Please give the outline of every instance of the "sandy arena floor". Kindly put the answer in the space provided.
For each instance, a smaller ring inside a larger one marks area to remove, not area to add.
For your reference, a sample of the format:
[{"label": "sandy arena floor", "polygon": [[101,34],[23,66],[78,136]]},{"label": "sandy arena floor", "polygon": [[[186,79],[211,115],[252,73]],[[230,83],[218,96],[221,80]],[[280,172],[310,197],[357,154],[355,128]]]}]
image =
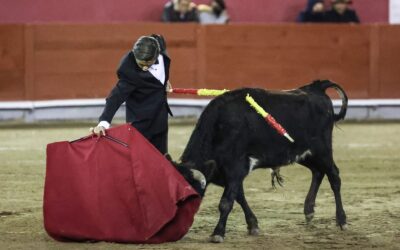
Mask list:
[{"label": "sandy arena floor", "polygon": [[[349,224],[348,231],[341,231],[336,227],[334,197],[325,177],[318,194],[315,218],[309,226],[305,224],[303,212],[303,203],[311,181],[311,175],[308,170],[298,165],[292,165],[281,170],[286,179],[286,186],[275,191],[271,189],[269,171],[265,170],[256,170],[246,179],[245,188],[248,202],[257,216],[262,231],[259,237],[248,236],[243,213],[237,203],[228,220],[225,242],[221,244],[212,244],[207,241],[217,222],[218,216],[218,203],[223,190],[219,187],[210,186],[190,232],[179,242],[159,245],[131,245],[108,243],[59,243],[48,237],[43,228],[42,211],[42,200],[45,171],[45,148],[47,143],[78,138],[86,134],[88,130],[88,126],[13,127],[0,127],[0,249],[199,249],[380,249],[400,249],[400,123],[385,123],[370,124],[344,123],[334,130],[334,158],[341,171],[342,183],[342,197]],[[170,152],[175,159],[179,157],[193,128],[193,124],[188,125],[173,125],[170,129]]]}]

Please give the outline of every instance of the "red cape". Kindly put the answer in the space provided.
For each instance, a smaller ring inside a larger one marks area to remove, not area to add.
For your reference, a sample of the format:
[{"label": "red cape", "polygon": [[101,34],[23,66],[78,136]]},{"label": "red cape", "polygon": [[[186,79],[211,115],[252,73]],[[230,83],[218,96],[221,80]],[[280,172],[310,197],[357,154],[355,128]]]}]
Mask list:
[{"label": "red cape", "polygon": [[192,188],[168,160],[135,129],[131,125],[127,124],[107,130],[107,137],[97,137],[89,136],[73,142],[64,141],[48,144],[47,149],[47,163],[43,207],[45,228],[49,235],[58,240],[130,242],[131,243],[158,243],[178,240],[186,234],[193,222],[194,216],[200,205],[201,199],[197,192]]}]

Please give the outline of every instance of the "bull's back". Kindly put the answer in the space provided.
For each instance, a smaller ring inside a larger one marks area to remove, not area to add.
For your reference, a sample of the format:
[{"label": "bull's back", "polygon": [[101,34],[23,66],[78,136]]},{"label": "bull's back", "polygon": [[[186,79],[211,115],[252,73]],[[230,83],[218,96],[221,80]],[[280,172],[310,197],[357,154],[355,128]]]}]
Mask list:
[{"label": "bull's back", "polygon": [[[308,93],[302,90],[282,91],[271,91],[260,89],[247,88],[245,89],[239,89],[228,93],[221,97],[220,105],[215,105],[213,112],[218,112],[218,120],[216,130],[217,142],[223,143],[224,140],[233,140],[232,137],[237,137],[236,143],[240,143],[249,155],[262,155],[268,162],[269,166],[277,166],[287,164],[306,151],[319,146],[321,138],[330,138],[334,122],[333,119],[333,110],[330,98],[323,94],[313,93]],[[267,112],[274,117],[277,122],[294,138],[295,143],[290,142],[276,131],[262,116],[255,111],[245,99],[247,94],[250,94],[259,105]]]},{"label": "bull's back", "polygon": [[[182,161],[192,161],[198,164],[211,159],[218,159],[221,155],[225,155],[230,149],[248,155],[254,155],[264,159],[268,166],[281,166],[294,161],[297,155],[301,155],[308,150],[312,150],[319,147],[323,144],[331,143],[331,141],[321,141],[330,138],[334,122],[332,104],[328,96],[321,92],[311,92],[301,89],[286,91],[271,91],[253,88],[244,88],[228,92],[212,100],[202,113],[182,157]],[[276,131],[263,117],[254,110],[246,100],[247,94],[251,95],[258,104],[281,124],[295,141],[293,144]]]},{"label": "bull's back", "polygon": [[323,93],[308,93],[299,89],[288,91],[273,91],[251,88],[245,88],[236,90],[226,94],[223,104],[218,107],[219,118],[219,122],[238,122],[235,127],[240,126],[240,123],[255,124],[270,127],[261,115],[256,112],[245,99],[248,94],[267,112],[275,118],[277,122],[281,124],[285,129],[294,133],[299,130],[310,133],[317,132],[313,128],[333,123],[333,109],[332,104],[328,96]]}]

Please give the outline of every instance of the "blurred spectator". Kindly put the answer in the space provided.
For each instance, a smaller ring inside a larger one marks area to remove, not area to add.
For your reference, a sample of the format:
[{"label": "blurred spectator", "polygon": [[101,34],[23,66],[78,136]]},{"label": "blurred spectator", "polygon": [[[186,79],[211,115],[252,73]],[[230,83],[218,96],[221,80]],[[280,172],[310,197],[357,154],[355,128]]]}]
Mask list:
[{"label": "blurred spectator", "polygon": [[298,19],[299,22],[324,22],[325,20],[325,10],[324,1],[322,0],[308,0],[307,6],[305,10],[300,13]]},{"label": "blurred spectator", "polygon": [[358,17],[355,11],[349,8],[349,5],[352,3],[351,0],[332,0],[332,9],[326,12],[325,20],[326,22],[343,23],[358,23],[360,22]]},{"label": "blurred spectator", "polygon": [[162,17],[162,21],[167,22],[197,22],[199,21],[197,9],[195,4],[190,0],[172,0],[168,2],[167,2],[164,8],[164,9]]},{"label": "blurred spectator", "polygon": [[211,0],[210,5],[208,5],[202,4],[198,6],[199,18],[201,24],[225,24],[229,22],[229,18],[224,0]]}]

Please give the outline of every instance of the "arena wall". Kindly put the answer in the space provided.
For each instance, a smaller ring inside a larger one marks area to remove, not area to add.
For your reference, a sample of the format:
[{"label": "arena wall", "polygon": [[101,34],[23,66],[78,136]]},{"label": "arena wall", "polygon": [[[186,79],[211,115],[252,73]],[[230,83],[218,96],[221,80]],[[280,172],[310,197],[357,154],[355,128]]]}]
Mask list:
[{"label": "arena wall", "polygon": [[400,75],[397,70],[400,63],[400,26],[380,25],[352,25],[242,24],[219,26],[204,26],[193,24],[126,23],[113,24],[52,24],[0,25],[0,100],[38,100],[96,98],[104,98],[116,81],[115,71],[123,54],[130,50],[134,41],[142,34],[163,33],[168,41],[168,50],[173,62],[171,70],[171,81],[174,87],[209,88],[233,88],[248,86],[275,89],[286,89],[293,88],[317,78],[330,79],[343,85],[352,99],[384,98],[400,98]]}]

